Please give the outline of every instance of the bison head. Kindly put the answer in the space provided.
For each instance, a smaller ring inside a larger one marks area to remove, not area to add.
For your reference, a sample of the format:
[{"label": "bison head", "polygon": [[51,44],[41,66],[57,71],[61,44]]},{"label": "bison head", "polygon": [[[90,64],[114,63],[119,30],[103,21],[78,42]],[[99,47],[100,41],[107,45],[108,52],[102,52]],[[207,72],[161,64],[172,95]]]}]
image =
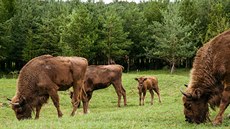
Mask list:
[{"label": "bison head", "polygon": [[144,77],[139,77],[141,78],[135,78],[136,81],[138,81],[138,89],[142,89],[145,81],[146,80],[148,79]]},{"label": "bison head", "polygon": [[33,117],[31,115],[32,109],[28,104],[25,99],[26,98],[19,97],[15,97],[17,96],[13,97],[12,101],[11,99],[10,102],[11,106],[14,111],[16,116],[18,120],[29,119]]},{"label": "bison head", "polygon": [[183,99],[184,109],[185,121],[189,122],[190,123],[198,123],[196,124],[202,123],[207,121],[207,118],[209,121],[209,116],[208,101],[207,97],[206,97],[200,93],[202,92],[198,89],[193,92],[195,93],[186,93],[182,92],[183,96],[182,101]]}]

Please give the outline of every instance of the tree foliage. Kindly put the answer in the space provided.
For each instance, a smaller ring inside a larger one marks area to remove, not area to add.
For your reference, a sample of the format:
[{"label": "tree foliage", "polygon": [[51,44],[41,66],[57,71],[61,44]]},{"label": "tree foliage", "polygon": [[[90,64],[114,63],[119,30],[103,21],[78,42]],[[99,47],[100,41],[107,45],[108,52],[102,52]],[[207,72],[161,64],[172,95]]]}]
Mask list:
[{"label": "tree foliage", "polygon": [[167,65],[182,64],[186,61],[192,61],[197,49],[211,38],[221,32],[230,28],[230,0],[217,0],[213,1],[207,0],[183,0],[172,2],[168,0],[149,1],[140,3],[116,1],[112,3],[106,4],[101,0],[97,2],[90,0],[86,2],[82,2],[79,0],[67,0],[69,1],[60,0],[0,0],[0,70],[8,69],[12,71],[11,66],[15,65],[16,69],[20,70],[22,64],[35,57],[44,54],[68,56],[82,56],[87,58],[91,64],[108,64],[112,60],[122,64],[131,62],[133,68],[137,68],[136,64],[148,60],[163,59],[168,61]]},{"label": "tree foliage", "polygon": [[104,12],[104,15],[100,15],[99,19],[101,27],[100,36],[101,39],[103,39],[99,41],[100,43],[102,48],[101,49],[103,54],[107,56],[106,57],[108,62],[109,65],[113,59],[114,60],[116,57],[120,57],[123,55],[127,55],[128,53],[128,51],[127,51],[131,44],[131,42],[128,38],[127,40],[128,34],[128,32],[124,32],[123,27],[123,20],[117,14],[115,10],[116,8],[115,6],[112,8],[107,8],[109,9]]},{"label": "tree foliage", "polygon": [[179,5],[177,4],[169,4],[167,10],[162,10],[162,13],[163,19],[162,23],[158,22],[153,22],[153,33],[154,33],[153,37],[156,41],[156,47],[152,49],[146,48],[146,52],[147,51],[149,56],[156,56],[160,58],[162,58],[166,60],[170,63],[172,67],[171,70],[171,74],[174,70],[174,68],[177,62],[181,59],[192,56],[194,51],[190,51],[191,49],[189,48],[193,47],[191,42],[189,42],[188,37],[189,39],[191,33],[190,31],[192,27],[191,25],[183,25],[182,22],[182,18],[179,14]]}]

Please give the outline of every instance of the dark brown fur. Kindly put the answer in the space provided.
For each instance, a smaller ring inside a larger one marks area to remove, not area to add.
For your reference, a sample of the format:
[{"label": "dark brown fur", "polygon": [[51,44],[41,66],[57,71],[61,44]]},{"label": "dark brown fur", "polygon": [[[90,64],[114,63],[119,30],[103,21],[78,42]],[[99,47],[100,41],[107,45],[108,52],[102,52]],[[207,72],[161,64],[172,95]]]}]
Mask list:
[{"label": "dark brown fur", "polygon": [[139,106],[144,105],[144,101],[146,94],[146,92],[148,89],[151,95],[151,105],[153,105],[154,92],[152,91],[155,91],[156,92],[158,96],[159,102],[161,102],[160,95],[160,93],[158,85],[158,79],[155,77],[139,77],[141,78],[136,78],[134,79],[138,81],[139,100],[139,105],[141,105]]},{"label": "dark brown fur", "polygon": [[118,107],[120,107],[121,96],[123,96],[124,101],[124,105],[126,105],[126,92],[123,86],[122,85],[122,75],[123,67],[120,65],[90,65],[92,66],[88,66],[86,73],[84,85],[83,94],[83,101],[84,113],[87,113],[89,102],[92,96],[94,90],[96,90],[106,88],[112,84],[113,85],[118,96]]},{"label": "dark brown fur", "polygon": [[72,100],[73,107],[72,116],[75,112],[78,104],[80,100],[81,89],[83,85],[84,77],[88,63],[85,58],[77,57],[54,57],[50,55],[44,55],[35,58],[28,62],[21,70],[18,79],[16,94],[12,99],[11,104],[12,104],[12,108],[15,112],[16,116],[19,120],[24,119],[32,118],[31,113],[35,107],[36,111],[36,115],[35,118],[38,119],[39,117],[40,110],[43,104],[47,102],[47,101],[50,96],[54,104],[57,109],[58,117],[62,117],[62,112],[60,111],[59,104],[59,97],[57,91],[70,89],[68,88],[73,87],[74,91],[74,96]]},{"label": "dark brown fur", "polygon": [[198,50],[193,65],[191,72],[191,77],[190,82],[183,97],[184,109],[185,119],[189,122],[202,123],[209,120],[209,111],[208,104],[213,108],[219,106],[220,110],[218,114],[213,122],[214,125],[221,124],[222,122],[224,112],[230,102],[230,57],[229,59],[230,53],[230,30],[229,30],[217,36],[211,40]]}]

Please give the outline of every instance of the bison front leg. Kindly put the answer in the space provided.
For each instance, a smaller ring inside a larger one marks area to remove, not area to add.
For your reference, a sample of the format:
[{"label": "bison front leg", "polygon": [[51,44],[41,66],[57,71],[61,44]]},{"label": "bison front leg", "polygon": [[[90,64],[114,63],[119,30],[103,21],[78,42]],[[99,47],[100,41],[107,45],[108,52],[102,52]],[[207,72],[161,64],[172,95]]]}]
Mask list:
[{"label": "bison front leg", "polygon": [[228,88],[225,88],[223,93],[222,96],[221,102],[219,108],[219,112],[213,122],[213,125],[220,125],[222,123],[223,119],[223,115],[225,110],[228,106],[230,103],[230,87],[226,87]]},{"label": "bison front leg", "polygon": [[139,91],[139,106],[141,106],[142,98],[142,93],[143,92]]},{"label": "bison front leg", "polygon": [[48,91],[50,92],[48,92],[52,100],[54,105],[55,105],[55,106],[57,110],[59,119],[61,117],[62,117],[63,114],[62,113],[59,106],[59,97],[57,91],[58,90],[52,89],[50,90]]},{"label": "bison front leg", "polygon": [[39,119],[40,112],[42,105],[38,105],[36,108],[36,112],[35,119]]}]

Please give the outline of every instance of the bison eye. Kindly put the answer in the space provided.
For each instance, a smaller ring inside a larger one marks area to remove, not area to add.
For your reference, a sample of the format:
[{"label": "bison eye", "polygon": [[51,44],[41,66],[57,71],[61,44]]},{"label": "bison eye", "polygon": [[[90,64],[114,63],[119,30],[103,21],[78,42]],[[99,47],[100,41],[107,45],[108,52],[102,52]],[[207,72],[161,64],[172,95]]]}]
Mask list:
[{"label": "bison eye", "polygon": [[17,109],[17,113],[21,113],[22,112],[22,108],[20,107],[18,108]]},{"label": "bison eye", "polygon": [[192,106],[190,103],[185,103],[184,105],[186,109],[190,110]]}]

